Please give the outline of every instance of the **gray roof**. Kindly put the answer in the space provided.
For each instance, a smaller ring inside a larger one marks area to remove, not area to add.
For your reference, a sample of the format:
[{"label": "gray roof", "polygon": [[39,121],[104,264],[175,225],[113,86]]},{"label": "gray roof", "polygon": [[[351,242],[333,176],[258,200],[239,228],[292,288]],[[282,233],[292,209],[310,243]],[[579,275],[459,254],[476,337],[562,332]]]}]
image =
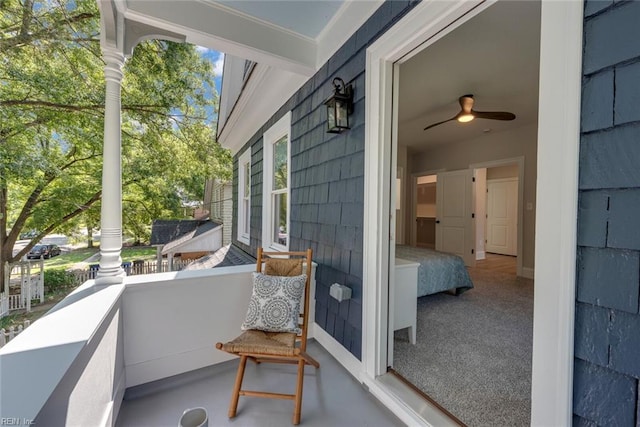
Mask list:
[{"label": "gray roof", "polygon": [[202,233],[221,225],[220,223],[208,220],[167,220],[157,219],[153,221],[150,242],[151,245],[164,245],[189,233],[195,233],[190,237],[194,237]]},{"label": "gray roof", "polygon": [[[195,229],[175,239],[168,243],[163,247],[162,252],[164,254],[172,250],[181,246],[185,243],[194,238],[197,237],[221,227],[221,224],[212,221],[208,221],[200,225]],[[211,248],[212,251],[215,248]]]},{"label": "gray roof", "polygon": [[209,255],[202,257],[186,266],[183,270],[193,270],[240,265],[255,264],[257,260],[234,245],[229,244],[229,245],[224,246],[217,251]]}]

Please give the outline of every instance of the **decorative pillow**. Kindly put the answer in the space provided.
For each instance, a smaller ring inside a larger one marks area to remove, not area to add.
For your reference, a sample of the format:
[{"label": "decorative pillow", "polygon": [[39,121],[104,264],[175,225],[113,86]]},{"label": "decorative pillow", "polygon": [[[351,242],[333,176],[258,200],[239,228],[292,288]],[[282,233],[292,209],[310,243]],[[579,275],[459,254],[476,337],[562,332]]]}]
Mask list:
[{"label": "decorative pillow", "polygon": [[300,312],[301,298],[305,287],[306,275],[290,276],[271,276],[255,272],[253,276],[253,290],[245,320],[241,327],[242,330],[254,329],[271,332],[288,332],[301,333],[298,321]]}]

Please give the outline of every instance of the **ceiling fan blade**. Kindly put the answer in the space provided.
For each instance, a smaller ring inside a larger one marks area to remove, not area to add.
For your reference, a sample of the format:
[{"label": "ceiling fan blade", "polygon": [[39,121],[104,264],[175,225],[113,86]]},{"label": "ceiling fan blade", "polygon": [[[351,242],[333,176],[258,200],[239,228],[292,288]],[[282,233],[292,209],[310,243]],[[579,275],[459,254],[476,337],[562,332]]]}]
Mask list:
[{"label": "ceiling fan blade", "polygon": [[456,120],[457,116],[456,116],[449,119],[443,121],[437,122],[428,126],[424,128],[425,131],[429,129],[447,122],[451,121]]},{"label": "ceiling fan blade", "polygon": [[475,118],[482,119],[500,120],[507,121],[513,120],[516,118],[515,114],[508,112],[489,112],[473,111],[472,113]]}]

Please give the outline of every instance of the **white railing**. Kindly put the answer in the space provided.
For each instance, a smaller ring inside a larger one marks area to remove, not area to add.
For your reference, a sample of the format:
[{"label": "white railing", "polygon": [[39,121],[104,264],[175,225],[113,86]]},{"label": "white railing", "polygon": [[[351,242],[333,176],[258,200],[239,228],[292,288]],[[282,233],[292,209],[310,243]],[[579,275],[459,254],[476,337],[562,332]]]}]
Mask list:
[{"label": "white railing", "polygon": [[[194,260],[173,260],[173,270],[170,270],[168,261],[162,262],[159,268],[156,261],[134,262],[123,263],[123,268],[128,276],[160,273],[181,270]],[[91,268],[87,270],[75,270],[70,272],[75,276],[76,283],[80,284],[97,277],[98,268]]]},{"label": "white railing", "polygon": [[[49,425],[110,425],[115,420],[126,388],[212,365],[227,360],[229,356],[213,349],[213,343],[230,339],[239,334],[251,293],[251,273],[256,266],[242,266],[126,277],[123,285],[96,287],[93,281],[86,282],[0,350],[0,390],[12,390],[0,398],[0,417],[15,417]],[[172,336],[171,344],[167,345],[166,336]],[[59,410],[63,401],[65,411]]]},{"label": "white railing", "polygon": [[14,326],[9,327],[8,330],[4,328],[0,329],[0,349],[11,340],[14,338],[30,325],[30,320],[25,320],[23,324],[18,326],[17,328]]}]

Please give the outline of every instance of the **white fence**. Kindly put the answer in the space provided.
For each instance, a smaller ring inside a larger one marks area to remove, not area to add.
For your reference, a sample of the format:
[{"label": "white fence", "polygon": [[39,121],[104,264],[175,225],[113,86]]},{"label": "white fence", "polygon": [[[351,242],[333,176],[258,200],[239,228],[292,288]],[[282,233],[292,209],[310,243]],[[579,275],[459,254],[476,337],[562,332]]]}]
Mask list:
[{"label": "white fence", "polygon": [[18,325],[18,327],[11,326],[7,331],[5,328],[0,329],[0,348],[1,348],[12,339],[19,334],[30,325],[30,321],[26,319],[22,325]]},{"label": "white fence", "polygon": [[4,316],[10,311],[22,309],[31,310],[31,304],[32,300],[37,299],[41,304],[44,300],[44,261],[41,259],[36,261],[24,261],[11,265],[5,262],[4,293],[0,295],[0,318]]},{"label": "white fence", "polygon": [[9,300],[8,296],[4,293],[0,293],[0,319],[6,316],[9,312]]}]

